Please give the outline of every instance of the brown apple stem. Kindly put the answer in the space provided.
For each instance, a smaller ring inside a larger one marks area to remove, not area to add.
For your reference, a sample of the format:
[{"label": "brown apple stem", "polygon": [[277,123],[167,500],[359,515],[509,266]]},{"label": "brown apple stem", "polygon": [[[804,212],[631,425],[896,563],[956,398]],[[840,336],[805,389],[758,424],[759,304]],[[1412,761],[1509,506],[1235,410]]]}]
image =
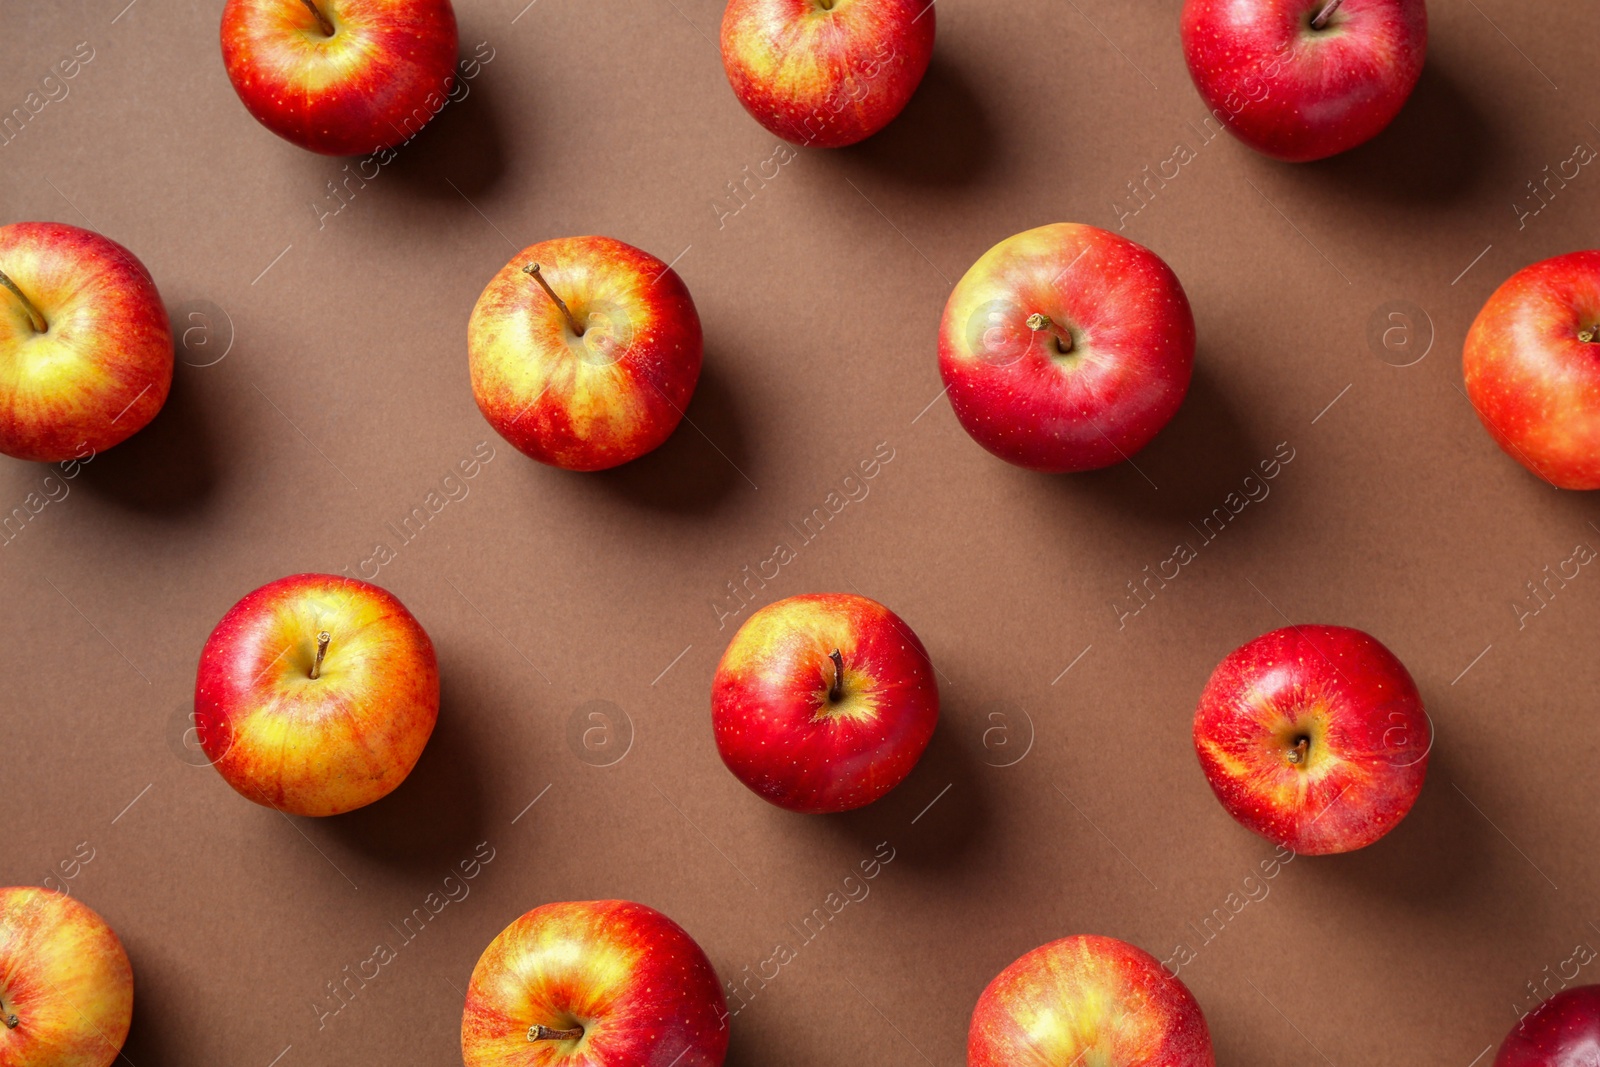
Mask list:
[{"label": "brown apple stem", "polygon": [[1311,21],[1311,29],[1320,30],[1325,28],[1330,18],[1341,5],[1342,0],[1330,0]]},{"label": "brown apple stem", "polygon": [[326,36],[331,37],[335,35],[336,29],[332,23],[317,5],[311,0],[301,0],[304,4],[316,18],[320,28]]},{"label": "brown apple stem", "polygon": [[580,1026],[569,1029],[561,1030],[552,1029],[543,1025],[535,1025],[528,1030],[528,1041],[553,1040],[579,1040],[584,1034],[584,1029]]},{"label": "brown apple stem", "polygon": [[543,276],[540,264],[532,263],[524,267],[523,271],[532,277],[559,308],[566,320],[570,329],[578,336],[583,336],[585,330],[577,321],[571,312],[568,306],[556,293]]},{"label": "brown apple stem", "polygon": [[1578,335],[1578,339],[1584,343],[1593,343],[1600,342],[1600,325],[1581,330]]},{"label": "brown apple stem", "polygon": [[317,648],[315,660],[310,673],[310,678],[315,681],[320,677],[320,670],[328,647],[331,640],[331,633],[322,630],[317,636]]},{"label": "brown apple stem", "polygon": [[15,1014],[5,1010],[3,1001],[0,1001],[0,1020],[2,1018],[7,1029],[16,1029],[20,1021]]},{"label": "brown apple stem", "polygon": [[829,653],[835,668],[834,678],[829,691],[829,700],[836,703],[844,698],[844,667],[842,655],[840,649],[836,649]]},{"label": "brown apple stem", "polygon": [[1048,331],[1054,336],[1058,352],[1063,355],[1070,354],[1073,350],[1073,341],[1070,333],[1059,328],[1050,317],[1041,313],[1035,313],[1027,319],[1027,326],[1035,332]]},{"label": "brown apple stem", "polygon": [[16,283],[2,271],[0,271],[0,284],[10,291],[23,305],[29,316],[32,327],[37,333],[45,333],[48,329],[48,324],[42,314]]},{"label": "brown apple stem", "polygon": [[1297,741],[1294,747],[1287,756],[1289,762],[1294,765],[1302,764],[1305,760],[1309,749],[1309,739],[1302,736]]}]

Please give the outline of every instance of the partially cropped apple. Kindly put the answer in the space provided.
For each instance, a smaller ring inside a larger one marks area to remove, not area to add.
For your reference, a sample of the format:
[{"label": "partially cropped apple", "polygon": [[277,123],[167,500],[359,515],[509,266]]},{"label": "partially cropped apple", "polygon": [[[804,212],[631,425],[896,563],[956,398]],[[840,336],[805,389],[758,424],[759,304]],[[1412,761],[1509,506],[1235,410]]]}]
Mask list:
[{"label": "partially cropped apple", "polygon": [[1021,1067],[1025,1065],[1127,1065],[1131,1067],[1213,1067],[1215,1062],[1208,1028],[1200,1007],[1183,982],[1165,970],[1156,958],[1132,945],[1104,936],[1080,935],[1060,939],[1026,953],[1001,972],[980,995],[969,1029],[968,1067]]},{"label": "partially cropped apple", "polygon": [[443,108],[454,83],[459,33],[450,0],[229,0],[223,8],[221,35],[223,59],[233,87],[249,113],[272,132],[301,147],[327,155],[362,155],[393,147],[411,138]]},{"label": "partially cropped apple", "polygon": [[461,1047],[465,1067],[531,1067],[566,1063],[576,1067],[721,1067],[729,1043],[726,1003],[718,978],[702,949],[676,922],[650,907],[625,900],[551,903],[529,911],[503,930],[484,951],[470,977],[462,1020]]},{"label": "partially cropped apple", "polygon": [[1043,472],[1084,471],[1123,462],[1143,448],[1179,409],[1190,385],[1195,351],[1195,325],[1189,302],[1175,274],[1160,257],[1130,240],[1088,225],[1056,224],[1030,230],[1002,241],[978,260],[955,286],[944,311],[939,340],[940,371],[958,421],[978,444],[1011,463]]},{"label": "partially cropped apple", "polygon": [[1600,984],[1562,989],[1542,1002],[1509,1032],[1498,1050],[1492,1067],[1591,1067],[1600,1061]]},{"label": "partially cropped apple", "polygon": [[579,237],[546,241],[526,248],[495,275],[479,297],[468,324],[468,345],[472,388],[479,408],[494,429],[522,453],[547,464],[578,471],[604,470],[633,460],[662,445],[681,421],[697,384],[703,360],[703,330],[693,301],[679,274],[656,257],[610,237]]},{"label": "partially cropped apple", "polygon": [[96,233],[61,223],[25,222],[0,226],[0,397],[0,453],[22,459],[53,463],[83,458],[119,444],[149,423],[165,404],[173,377],[174,347],[167,312],[149,272],[125,247]]},{"label": "partially cropped apple", "polygon": [[716,743],[725,765],[745,785],[772,804],[797,812],[818,813],[852,810],[877,800],[908,776],[930,741],[938,720],[939,696],[932,665],[924,646],[903,620],[883,605],[859,595],[813,594],[787,598],[758,610],[735,634],[718,665],[713,682],[712,717]]},{"label": "partially cropped apple", "polygon": [[1389,832],[1411,809],[1423,785],[1433,736],[1418,689],[1404,665],[1380,642],[1360,630],[1337,626],[1302,625],[1283,628],[1258,637],[1230,653],[1216,668],[1201,695],[1192,731],[1199,761],[1216,796],[1236,820],[1267,839],[1304,854],[1342,853],[1365,847]]},{"label": "partially cropped apple", "polygon": [[68,895],[33,887],[0,888],[0,1067],[107,1067],[117,1061],[131,1025],[134,992],[132,968],[119,938],[96,912]]},{"label": "partially cropped apple", "polygon": [[437,722],[440,689],[434,646],[419,623],[393,595],[375,585],[339,576],[302,574],[279,579],[250,593],[227,612],[204,645],[197,676],[194,718],[198,738],[209,760],[235,790],[252,801],[291,814],[316,817],[340,814],[373,803],[393,791],[414,768]]},{"label": "partially cropped apple", "polygon": [[1414,89],[1423,67],[1427,41],[1427,16],[1424,0],[1186,0],[1181,17],[1181,37],[1191,77],[1213,116],[1249,147],[1286,162],[1312,161],[1340,153],[1372,139],[1392,122]]},{"label": "partially cropped apple", "polygon": [[800,146],[841,147],[859,142],[882,129],[902,111],[922,81],[931,60],[935,39],[936,5],[928,0],[729,0],[722,23],[721,46],[725,71],[739,101],[756,120],[775,135]]}]

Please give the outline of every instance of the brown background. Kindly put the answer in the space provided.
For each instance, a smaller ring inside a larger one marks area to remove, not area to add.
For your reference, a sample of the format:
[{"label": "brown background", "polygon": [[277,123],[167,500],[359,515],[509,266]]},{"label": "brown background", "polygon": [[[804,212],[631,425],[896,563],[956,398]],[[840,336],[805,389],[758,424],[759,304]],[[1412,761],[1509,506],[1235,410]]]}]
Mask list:
[{"label": "brown background", "polygon": [[[721,226],[713,203],[777,144],[732,99],[715,46],[722,4],[709,0],[467,0],[458,5],[464,53],[486,40],[494,59],[426,132],[319,229],[315,203],[344,164],[301,152],[254,124],[232,94],[220,61],[215,0],[7,2],[0,31],[0,111],[15,107],[82,40],[96,56],[0,155],[2,217],[88,224],[130,246],[151,269],[187,341],[169,405],[149,429],[93,463],[0,552],[5,711],[0,759],[0,883],[40,883],[86,842],[95,857],[67,884],[119,930],[138,976],[132,1065],[455,1064],[462,988],[481,949],[513,917],[543,901],[618,896],[650,902],[685,924],[727,979],[743,978],[883,840],[897,858],[735,1018],[731,1064],[960,1065],[970,1007],[988,979],[1025,949],[1074,931],[1115,934],[1165,956],[1181,941],[1199,950],[1184,970],[1227,1065],[1394,1063],[1467,1067],[1516,1020],[1515,1007],[1597,933],[1595,634],[1600,580],[1587,568],[1520,629],[1513,600],[1582,543],[1600,546],[1596,498],[1550,490],[1496,450],[1460,391],[1459,348],[1472,316],[1496,284],[1525,263],[1594,243],[1600,176],[1587,169],[1521,230],[1512,203],[1581,141],[1600,145],[1591,11],[1581,2],[1436,1],[1428,65],[1415,97],[1385,136],[1337,161],[1290,168],[1194,131],[1205,113],[1182,64],[1175,0],[943,0],[935,65],[905,116],[855,150],[803,153]],[[936,325],[951,283],[994,241],[1046,221],[1118,222],[1112,201],[1183,142],[1197,155],[1125,228],[1168,260],[1188,287],[1201,337],[1195,385],[1183,411],[1132,466],[1062,478],[1012,470],[967,440],[938,392]],[[198,650],[237,597],[288,572],[352,568],[482,440],[496,457],[377,577],[418,615],[439,647],[445,701],[437,733],[412,778],[389,799],[344,819],[293,821],[240,799],[182,743]],[[760,597],[855,589],[895,607],[924,639],[941,671],[944,719],[931,751],[904,786],[870,809],[841,818],[797,817],[762,804],[720,767],[708,724],[709,675],[729,635],[711,605],[882,441],[895,456]],[[1294,861],[1208,945],[1192,929],[1272,853],[1214,803],[1188,739],[1195,697],[1221,655],[1287,619],[1354,624],[1385,640],[1417,676],[1438,732],[1431,775],[1415,811],[1390,837],[1357,855]],[[609,233],[677,262],[707,325],[706,371],[685,425],[662,450],[625,470],[580,476],[541,467],[498,442],[468,391],[464,324],[482,285],[518,248],[549,236]],[[1111,604],[1284,441],[1296,457],[1235,522],[1123,629]],[[339,1014],[319,1026],[313,1003],[486,840],[494,862]],[[569,740],[576,709],[600,699],[634,743],[618,763]],[[20,504],[51,470],[0,463],[0,509]],[[1412,333],[1369,345],[1369,323],[1392,301],[1409,301]]]}]

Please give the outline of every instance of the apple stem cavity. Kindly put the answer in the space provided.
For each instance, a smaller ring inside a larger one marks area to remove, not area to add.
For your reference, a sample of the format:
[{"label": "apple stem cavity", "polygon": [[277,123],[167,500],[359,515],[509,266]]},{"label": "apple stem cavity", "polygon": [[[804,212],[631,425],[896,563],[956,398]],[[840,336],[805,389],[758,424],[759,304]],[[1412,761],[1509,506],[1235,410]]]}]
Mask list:
[{"label": "apple stem cavity", "polygon": [[311,0],[301,0],[304,4],[315,17],[323,34],[331,38],[336,34],[336,28],[320,8]]},{"label": "apple stem cavity", "polygon": [[328,647],[331,640],[331,634],[327,631],[320,631],[317,636],[317,649],[315,659],[309,677],[313,680],[319,679],[321,667]]},{"label": "apple stem cavity", "polygon": [[570,1029],[559,1030],[550,1028],[543,1025],[535,1025],[528,1030],[528,1038],[529,1042],[545,1040],[579,1040],[584,1034],[583,1026],[577,1026]]},{"label": "apple stem cavity", "polygon": [[0,284],[10,291],[22,304],[29,316],[32,327],[37,333],[47,332],[48,324],[42,314],[16,283],[2,271],[0,271]]},{"label": "apple stem cavity", "polygon": [[842,655],[838,648],[829,653],[835,668],[834,678],[829,691],[829,701],[836,704],[844,698],[844,667]]},{"label": "apple stem cavity", "polygon": [[1297,766],[1303,764],[1308,754],[1310,742],[1309,738],[1303,735],[1296,739],[1296,743],[1289,753],[1287,757],[1289,763]]},{"label": "apple stem cavity", "polygon": [[583,326],[579,324],[571,312],[568,306],[556,293],[543,276],[540,264],[535,262],[524,266],[523,271],[535,280],[558,307],[565,318],[569,327],[580,338],[585,332]]},{"label": "apple stem cavity", "polygon": [[1033,313],[1027,320],[1027,326],[1035,332],[1048,331],[1053,335],[1058,353],[1062,355],[1072,354],[1073,348],[1073,341],[1070,333],[1059,328],[1050,317],[1041,313]]},{"label": "apple stem cavity", "polygon": [[1341,5],[1344,0],[1329,0],[1313,18],[1310,23],[1312,30],[1324,30],[1332,16]]}]

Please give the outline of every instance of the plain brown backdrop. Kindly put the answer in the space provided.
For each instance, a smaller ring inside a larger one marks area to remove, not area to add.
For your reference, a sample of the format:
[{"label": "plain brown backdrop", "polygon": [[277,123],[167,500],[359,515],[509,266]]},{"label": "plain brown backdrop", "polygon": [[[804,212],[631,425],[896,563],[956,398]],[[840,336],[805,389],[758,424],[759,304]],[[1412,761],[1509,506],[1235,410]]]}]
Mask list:
[{"label": "plain brown backdrop", "polygon": [[[0,112],[19,105],[81,41],[95,56],[0,154],[0,217],[86,224],[126,244],[150,267],[186,340],[170,403],[148,430],[94,461],[0,551],[5,713],[0,726],[0,883],[41,883],[80,850],[94,853],[67,883],[123,936],[137,975],[132,1065],[456,1064],[462,990],[480,950],[511,918],[544,901],[620,896],[663,908],[697,937],[725,979],[743,980],[885,840],[896,859],[736,1016],[730,1064],[960,1065],[973,1000],[996,971],[1034,945],[1076,931],[1118,935],[1166,957],[1180,941],[1199,947],[1183,975],[1204,1008],[1225,1065],[1393,1063],[1466,1067],[1503,1036],[1536,983],[1595,942],[1600,577],[1587,568],[1521,624],[1514,602],[1581,543],[1600,546],[1600,503],[1547,488],[1495,449],[1460,390],[1459,349],[1472,316],[1496,284],[1525,263],[1594,243],[1600,176],[1585,168],[1536,216],[1512,207],[1580,142],[1600,144],[1592,11],[1574,0],[1435,0],[1427,71],[1392,130],[1343,158],[1295,168],[1196,133],[1205,113],[1182,64],[1176,0],[942,0],[933,69],[901,120],[862,147],[803,153],[729,216],[726,187],[774,156],[776,141],[742,112],[721,74],[714,0],[462,0],[462,51],[493,53],[469,92],[320,225],[344,163],[300,152],[249,119],[221,68],[214,0],[66,0],[0,10]],[[1194,388],[1178,418],[1131,464],[1076,478],[1010,469],[966,439],[940,395],[935,332],[951,283],[996,240],[1049,221],[1118,225],[1117,198],[1183,143],[1194,154],[1123,230],[1167,259],[1188,288],[1201,336]],[[235,599],[284,573],[354,569],[383,540],[399,550],[376,578],[415,611],[438,645],[444,689],[439,729],[412,778],[388,799],[343,819],[295,821],[240,799],[182,743],[200,645]],[[793,816],[761,803],[721,768],[708,727],[708,679],[729,635],[714,605],[882,442],[894,458],[756,598],[856,590],[888,603],[918,631],[942,673],[943,723],[923,764],[883,803],[841,818]],[[1438,733],[1428,785],[1410,818],[1364,853],[1295,860],[1205,946],[1194,929],[1272,853],[1217,806],[1191,751],[1191,711],[1210,669],[1231,648],[1288,620],[1354,624],[1386,641],[1418,678]],[[577,475],[541,467],[498,442],[468,391],[464,328],[477,293],[514,251],[541,238],[604,232],[676,261],[706,323],[706,369],[686,424],[659,453],[611,474]],[[1196,560],[1122,627],[1113,604],[1286,441],[1295,458]],[[314,1005],[485,841],[495,858],[342,1012],[319,1022]],[[388,531],[485,440],[495,457],[410,545]],[[42,489],[50,468],[0,462],[0,511]],[[617,742],[599,753],[574,742],[594,701],[609,703]]]}]

